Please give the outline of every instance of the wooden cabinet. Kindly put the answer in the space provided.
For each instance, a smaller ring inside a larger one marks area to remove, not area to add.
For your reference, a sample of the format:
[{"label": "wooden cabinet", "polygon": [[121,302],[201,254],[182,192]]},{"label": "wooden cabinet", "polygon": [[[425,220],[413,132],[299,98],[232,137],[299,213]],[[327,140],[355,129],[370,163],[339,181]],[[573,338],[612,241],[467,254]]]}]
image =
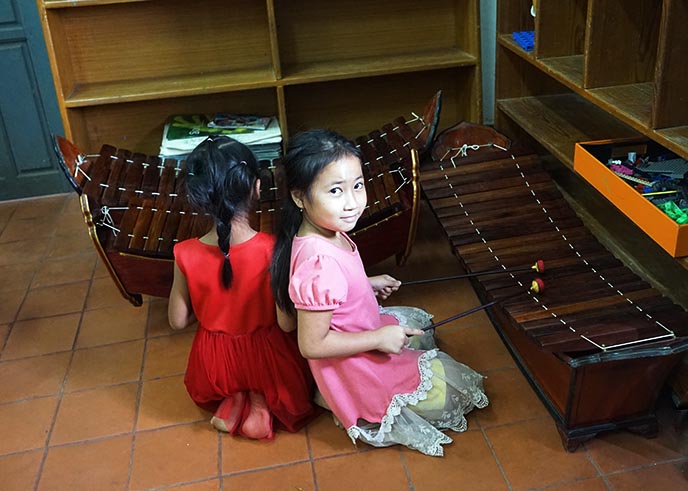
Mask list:
[{"label": "wooden cabinet", "polygon": [[[497,35],[495,128],[513,138],[522,140],[537,150],[555,157],[550,164],[552,172],[564,192],[601,241],[627,264],[684,307],[688,306],[688,258],[673,259],[573,171],[573,156],[576,142],[644,135],[684,158],[688,158],[688,66],[682,61],[688,58],[688,38],[681,28],[688,20],[688,3],[681,0],[550,0],[537,2],[536,17],[530,15],[532,2],[528,0],[500,0],[498,4]],[[535,46],[532,52],[525,52],[513,39],[514,31],[534,31]]]},{"label": "wooden cabinet", "polygon": [[481,120],[478,0],[404,0],[319,2],[314,0],[194,0],[38,0],[67,139],[88,151],[97,151],[103,143],[154,155],[159,149],[164,121],[172,114],[228,111],[278,116],[285,135],[310,127],[325,126],[353,137],[366,133],[418,107],[419,111],[438,90],[443,90],[442,128],[463,120]]}]

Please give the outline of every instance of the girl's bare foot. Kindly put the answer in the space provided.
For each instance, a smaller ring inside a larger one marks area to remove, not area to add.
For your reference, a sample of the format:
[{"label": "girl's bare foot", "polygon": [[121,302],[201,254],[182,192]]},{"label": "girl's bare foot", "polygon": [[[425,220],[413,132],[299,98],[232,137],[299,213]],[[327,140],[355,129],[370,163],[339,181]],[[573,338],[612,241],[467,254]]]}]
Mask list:
[{"label": "girl's bare foot", "polygon": [[224,432],[231,432],[235,431],[240,419],[246,400],[246,393],[242,392],[238,392],[222,401],[210,422],[218,430]]},{"label": "girl's bare foot", "polygon": [[248,438],[257,439],[261,439],[272,438],[273,434],[272,427],[272,416],[267,406],[264,395],[253,392],[249,392],[249,402],[250,406],[249,413],[241,427],[241,434]]}]

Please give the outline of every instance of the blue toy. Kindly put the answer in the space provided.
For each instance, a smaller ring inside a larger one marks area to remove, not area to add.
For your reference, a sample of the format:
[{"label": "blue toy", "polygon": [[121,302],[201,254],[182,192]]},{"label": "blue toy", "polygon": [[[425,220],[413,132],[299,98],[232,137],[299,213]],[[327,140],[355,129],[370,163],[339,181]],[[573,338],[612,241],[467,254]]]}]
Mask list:
[{"label": "blue toy", "polygon": [[534,31],[515,31],[512,35],[515,42],[525,51],[531,52],[534,48]]}]

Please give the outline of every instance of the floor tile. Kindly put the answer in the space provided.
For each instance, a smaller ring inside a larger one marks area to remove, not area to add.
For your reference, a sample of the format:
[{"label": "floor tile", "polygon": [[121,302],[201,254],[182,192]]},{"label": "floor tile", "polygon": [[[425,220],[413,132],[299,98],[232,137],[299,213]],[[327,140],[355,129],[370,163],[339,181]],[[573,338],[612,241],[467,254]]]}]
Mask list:
[{"label": "floor tile", "polygon": [[2,201],[0,204],[0,227],[11,219],[11,218],[16,211],[17,206],[18,202],[16,201]]},{"label": "floor tile", "polygon": [[459,361],[484,374],[489,370],[500,369],[507,367],[514,367],[515,363],[492,326],[474,326],[457,329],[449,329],[439,332],[444,326],[440,326],[436,335],[438,347]]},{"label": "floor tile", "polygon": [[136,381],[140,378],[143,356],[144,344],[143,340],[132,341],[91,348],[81,349],[75,351],[68,375],[65,387],[66,392]]},{"label": "floor tile", "polygon": [[307,431],[313,457],[318,458],[331,456],[366,451],[370,449],[368,445],[361,443],[354,445],[345,430],[335,425],[332,416],[331,412],[324,412],[314,421],[308,425]]},{"label": "floor tile", "polygon": [[56,219],[56,235],[61,236],[69,236],[75,234],[79,234],[83,235],[87,228],[83,215],[80,209],[76,193],[73,200],[74,206],[68,206],[65,203],[65,208]]},{"label": "floor tile", "polygon": [[2,302],[0,302],[0,323],[12,323],[16,318],[20,308],[27,294],[26,290],[10,290],[2,293]]},{"label": "floor tile", "polygon": [[10,325],[6,324],[2,325],[0,325],[0,351],[5,345],[5,343],[9,336],[10,329]]},{"label": "floor tile", "polygon": [[681,464],[664,464],[648,467],[633,471],[610,475],[606,477],[614,490],[631,491],[666,490],[677,491],[684,491],[688,490],[688,463],[685,462]]},{"label": "floor tile", "polygon": [[647,438],[624,431],[617,431],[600,434],[595,438],[585,443],[585,447],[590,456],[599,466],[603,473],[608,473],[677,459],[688,456],[688,440],[679,437],[672,429],[668,430],[655,438]]},{"label": "floor tile", "polygon": [[293,433],[278,431],[273,441],[258,441],[240,437],[234,437],[222,433],[222,470],[223,474],[300,462],[309,459],[307,440],[304,429],[299,432]]},{"label": "floor tile", "polygon": [[89,442],[78,445],[69,445],[50,448],[43,469],[38,489],[40,491],[86,490],[91,489],[101,491],[111,490],[116,491],[126,489],[132,444],[132,435],[127,435],[119,437]]},{"label": "floor tile", "polygon": [[292,465],[268,469],[255,472],[224,477],[223,480],[224,489],[230,490],[235,489],[243,491],[315,491],[312,469],[310,463],[303,463]]},{"label": "floor tile", "polygon": [[146,346],[146,353],[143,377],[147,379],[172,375],[184,374],[186,367],[191,345],[195,335],[195,331],[185,331],[178,334],[167,336],[163,336],[149,339]]},{"label": "floor tile", "polygon": [[81,207],[80,201],[78,195],[70,190],[70,191],[64,194],[64,202],[63,207],[61,211],[61,215],[66,215],[76,217],[76,216],[80,217],[82,216]]},{"label": "floor tile", "polygon": [[15,322],[2,355],[1,359],[6,360],[71,350],[73,345],[81,317],[81,313],[76,313],[67,315],[48,317]]},{"label": "floor tile", "polygon": [[83,232],[69,235],[55,235],[48,241],[49,247],[47,254],[47,258],[54,259],[92,253],[95,247],[88,233],[88,229],[85,227]]},{"label": "floor tile", "polygon": [[15,214],[4,229],[0,235],[0,243],[4,243],[23,240],[30,237],[35,240],[41,241],[49,238],[54,235],[55,229],[55,220],[54,216],[41,216],[29,218],[18,218]]},{"label": "floor tile", "polygon": [[564,449],[552,419],[548,417],[499,427],[486,429],[485,433],[503,470],[514,491],[557,484],[584,478],[596,477],[598,473],[584,452],[567,453]]},{"label": "floor tile", "polygon": [[[156,298],[151,300],[149,309],[149,323],[147,337],[156,337],[158,336],[174,334],[180,332],[171,329],[168,319],[168,303],[167,299],[158,299]],[[195,331],[195,325],[193,326],[189,326],[182,331],[184,332]]]},{"label": "floor tile", "polygon": [[105,265],[100,257],[98,257],[95,268],[94,273],[94,278],[111,278],[110,274]]},{"label": "floor tile", "polygon": [[48,397],[23,402],[0,405],[0,446],[0,455],[8,453],[41,448],[45,446],[48,433],[52,424],[58,400],[54,397]]},{"label": "floor tile", "polygon": [[144,432],[137,432],[134,451],[130,489],[133,491],[185,482],[189,482],[211,478],[218,476],[218,432],[205,422]]},{"label": "floor tile", "polygon": [[54,219],[57,216],[61,214],[64,204],[69,197],[69,194],[59,194],[51,196],[41,197],[34,199],[16,201],[15,211],[12,218],[20,220],[48,216]]},{"label": "floor tile", "polygon": [[79,282],[91,279],[93,272],[96,257],[94,253],[53,260],[44,263],[36,272],[31,285],[34,288]]},{"label": "floor tile", "polygon": [[31,289],[28,293],[19,313],[17,318],[21,320],[65,314],[79,312],[82,310],[89,285],[89,281],[81,281],[69,284],[53,286],[42,288]]},{"label": "floor tile", "polygon": [[147,303],[140,307],[135,307],[128,305],[85,311],[83,316],[81,328],[77,340],[77,348],[91,347],[125,341],[129,341],[144,338],[147,320]]},{"label": "floor tile", "polygon": [[138,384],[127,384],[123,385],[65,394],[60,405],[51,437],[49,442],[51,446],[124,433],[133,432],[138,390]]},{"label": "floor tile", "polygon": [[0,293],[7,292],[13,290],[18,290],[27,291],[35,273],[41,266],[40,262],[35,263],[24,263],[2,266],[0,266],[0,278],[2,278],[2,282],[0,282]]},{"label": "floor tile", "polygon": [[[593,478],[591,479],[582,479],[546,488],[547,491],[606,491],[609,489],[602,478]],[[622,491],[620,488],[618,491]]]},{"label": "floor tile", "polygon": [[192,402],[184,386],[182,375],[153,380],[144,381],[136,430],[143,430],[196,421],[203,420],[207,423],[212,415],[201,409]]},{"label": "floor tile", "polygon": [[314,464],[316,481],[319,491],[342,491],[354,489],[368,489],[378,491],[397,491],[410,489],[402,461],[400,451],[396,446],[388,448],[378,448],[371,451],[317,460]]},{"label": "floor tile", "polygon": [[49,249],[50,241],[39,241],[31,239],[29,240],[23,240],[15,242],[4,243],[0,243],[0,266],[28,263],[35,263],[43,258]]},{"label": "floor tile", "polygon": [[[167,489],[178,491],[220,491],[220,479],[213,479],[189,484],[185,484],[177,486],[173,486]],[[225,487],[224,489],[229,489]]]},{"label": "floor tile", "polygon": [[0,402],[7,402],[36,397],[57,395],[62,386],[69,362],[72,355],[71,351],[35,357],[8,361],[0,363],[0,380],[13,382],[0,384]]},{"label": "floor tile", "polygon": [[0,456],[0,476],[2,476],[2,489],[5,491],[25,491],[33,488],[38,476],[39,469],[43,456],[44,450],[35,451],[13,454],[4,456]]},{"label": "floor tile", "polygon": [[519,369],[513,368],[502,369],[489,372],[484,381],[486,393],[490,399],[489,406],[477,412],[477,417],[482,427],[501,425],[527,419],[547,417],[549,414]]},{"label": "floor tile", "polygon": [[404,448],[403,453],[414,491],[433,491],[447,487],[447,483],[463,483],[466,489],[473,491],[493,491],[508,490],[508,486],[494,459],[482,432],[469,432],[458,434],[450,432],[446,433],[454,440],[452,444],[444,446],[444,457],[431,457],[416,451]]},{"label": "floor tile", "polygon": [[124,298],[110,277],[94,279],[87,299],[86,308],[88,310],[98,309],[106,307],[125,307],[136,308],[128,300]]}]

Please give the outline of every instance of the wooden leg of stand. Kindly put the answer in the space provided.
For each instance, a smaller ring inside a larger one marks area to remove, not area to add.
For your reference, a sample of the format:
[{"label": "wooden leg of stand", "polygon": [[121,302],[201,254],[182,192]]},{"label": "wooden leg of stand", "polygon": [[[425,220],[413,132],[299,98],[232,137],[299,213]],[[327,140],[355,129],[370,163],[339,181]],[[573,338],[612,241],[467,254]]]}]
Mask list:
[{"label": "wooden leg of stand", "polygon": [[557,425],[557,429],[561,438],[562,444],[567,452],[572,453],[576,451],[582,444],[596,436],[596,433],[591,433],[579,436],[570,436],[564,429]]}]

